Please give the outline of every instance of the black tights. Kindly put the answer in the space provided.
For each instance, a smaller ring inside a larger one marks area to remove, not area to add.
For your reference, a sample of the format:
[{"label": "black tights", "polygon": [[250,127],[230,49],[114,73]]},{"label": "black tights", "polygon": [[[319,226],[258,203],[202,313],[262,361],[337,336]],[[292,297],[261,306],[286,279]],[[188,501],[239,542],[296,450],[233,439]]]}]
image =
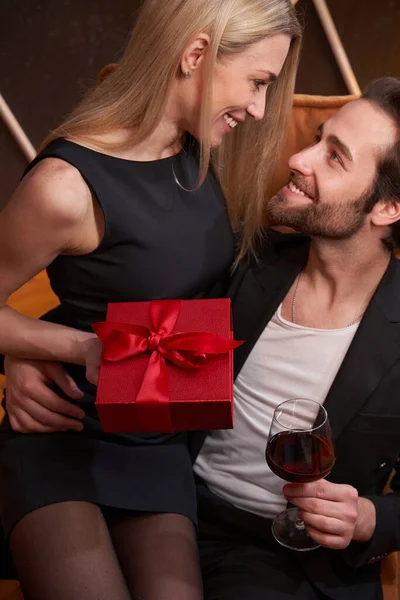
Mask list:
[{"label": "black tights", "polygon": [[192,522],[185,516],[174,514],[160,514],[138,515],[114,509],[102,511],[98,506],[83,502],[64,502],[38,509],[27,515],[17,524],[10,537],[10,545],[19,576],[25,600],[201,600],[203,596],[195,531]]}]

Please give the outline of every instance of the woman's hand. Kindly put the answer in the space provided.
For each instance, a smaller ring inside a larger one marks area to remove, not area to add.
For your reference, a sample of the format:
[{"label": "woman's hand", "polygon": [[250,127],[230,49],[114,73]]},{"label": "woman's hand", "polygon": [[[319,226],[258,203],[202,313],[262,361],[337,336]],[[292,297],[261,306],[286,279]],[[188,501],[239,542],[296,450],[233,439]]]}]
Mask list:
[{"label": "woman's hand", "polygon": [[6,404],[11,426],[14,431],[24,433],[48,433],[71,430],[80,431],[84,428],[80,421],[85,415],[84,411],[79,407],[58,396],[48,385],[54,383],[69,397],[74,400],[80,400],[84,395],[60,363],[55,362],[36,360],[26,360],[6,355],[5,362],[5,371],[7,378]]},{"label": "woman's hand", "polygon": [[96,335],[87,340],[82,342],[84,362],[86,367],[86,377],[89,382],[93,384],[97,385],[98,380],[101,357],[102,347],[102,343]]}]

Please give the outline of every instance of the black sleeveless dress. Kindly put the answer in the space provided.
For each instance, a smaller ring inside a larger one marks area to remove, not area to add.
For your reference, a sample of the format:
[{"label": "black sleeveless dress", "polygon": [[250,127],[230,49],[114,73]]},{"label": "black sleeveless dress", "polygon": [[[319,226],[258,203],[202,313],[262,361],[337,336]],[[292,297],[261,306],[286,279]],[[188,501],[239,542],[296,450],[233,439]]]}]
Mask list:
[{"label": "black sleeveless dress", "polygon": [[[27,172],[39,161],[49,157],[62,159],[78,169],[104,212],[105,234],[100,246],[91,254],[76,256],[59,255],[47,269],[52,287],[61,304],[44,318],[48,320],[91,332],[91,323],[105,319],[107,302],[140,301],[177,298],[186,299],[204,297],[217,280],[225,277],[233,258],[233,236],[221,190],[211,171],[202,187],[196,191],[188,191],[196,185],[198,174],[198,144],[188,135],[184,149],[177,156],[150,162],[138,162],[111,157],[62,139],[54,141],[28,167]],[[87,382],[82,366],[64,365],[85,394],[79,403],[85,410],[84,431],[52,434],[18,434],[12,431],[6,415],[0,427],[0,513],[3,526],[7,534],[24,515],[40,507],[63,501],[85,501],[105,506],[135,511],[172,512],[185,515],[196,521],[195,489],[186,433],[166,434],[106,434],[102,431],[94,405],[96,388]]]}]

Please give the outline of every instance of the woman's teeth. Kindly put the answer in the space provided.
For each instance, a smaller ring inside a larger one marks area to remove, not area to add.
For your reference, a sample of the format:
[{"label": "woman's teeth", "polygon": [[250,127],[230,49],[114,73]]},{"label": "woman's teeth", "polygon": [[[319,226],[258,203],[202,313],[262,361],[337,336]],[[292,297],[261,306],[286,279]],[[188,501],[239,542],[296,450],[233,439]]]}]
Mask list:
[{"label": "woman's teeth", "polygon": [[227,123],[232,129],[235,128],[238,123],[238,122],[231,117],[226,114],[224,114],[224,118]]},{"label": "woman's teeth", "polygon": [[295,186],[295,185],[291,180],[288,186],[291,192],[302,195],[302,196],[306,196],[306,194],[301,190]]}]

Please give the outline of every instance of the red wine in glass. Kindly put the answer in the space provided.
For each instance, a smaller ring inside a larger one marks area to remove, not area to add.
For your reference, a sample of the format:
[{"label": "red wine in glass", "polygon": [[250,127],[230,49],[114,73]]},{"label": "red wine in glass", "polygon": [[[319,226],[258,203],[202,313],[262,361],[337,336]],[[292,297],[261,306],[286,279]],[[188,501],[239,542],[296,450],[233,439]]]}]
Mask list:
[{"label": "red wine in glass", "polygon": [[270,468],[277,476],[290,482],[299,483],[306,483],[315,481],[326,477],[330,472],[335,462],[333,448],[331,443],[322,437],[316,434],[307,432],[292,432],[288,431],[275,434],[267,446],[266,453],[266,459]]},{"label": "red wine in glass", "polygon": [[[327,413],[323,406],[314,401],[305,399],[293,399],[280,404],[275,410],[266,449],[266,460],[272,472],[286,481],[297,483],[309,483],[326,477],[330,472],[335,462],[335,453]],[[310,550],[319,547],[307,533],[303,522],[297,518],[297,508],[290,508],[280,514],[274,519],[272,530],[275,537],[279,543],[289,548],[301,551]]]}]

